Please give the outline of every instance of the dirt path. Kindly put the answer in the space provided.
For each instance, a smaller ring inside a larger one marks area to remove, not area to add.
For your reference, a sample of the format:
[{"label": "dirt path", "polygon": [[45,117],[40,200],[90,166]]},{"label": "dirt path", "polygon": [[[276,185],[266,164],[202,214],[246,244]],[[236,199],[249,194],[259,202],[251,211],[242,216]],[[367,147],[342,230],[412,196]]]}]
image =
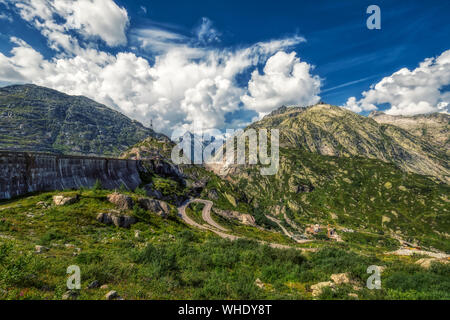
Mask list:
[{"label": "dirt path", "polygon": [[[230,231],[225,228],[221,226],[213,220],[210,214],[213,203],[209,200],[197,199],[191,199],[184,202],[178,209],[179,214],[181,217],[187,224],[202,230],[214,232],[214,233],[223,238],[231,240],[244,239],[248,239],[248,238],[232,235],[224,232]],[[186,209],[189,204],[194,202],[206,204],[202,212],[202,217],[209,225],[201,225],[189,217],[186,213]],[[271,243],[264,241],[257,241],[262,244],[266,244],[273,248],[284,249],[289,249],[293,248],[297,250],[308,251],[316,251],[316,249],[302,248],[297,248],[292,246],[275,243]]]}]

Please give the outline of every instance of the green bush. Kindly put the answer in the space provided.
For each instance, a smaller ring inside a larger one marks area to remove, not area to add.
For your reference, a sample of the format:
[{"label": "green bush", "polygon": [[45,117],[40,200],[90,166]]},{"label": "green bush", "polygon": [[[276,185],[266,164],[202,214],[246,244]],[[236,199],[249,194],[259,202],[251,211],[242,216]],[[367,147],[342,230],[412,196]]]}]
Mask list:
[{"label": "green bush", "polygon": [[92,188],[93,191],[99,191],[103,189],[103,187],[101,181],[97,179],[95,182],[95,183]]}]

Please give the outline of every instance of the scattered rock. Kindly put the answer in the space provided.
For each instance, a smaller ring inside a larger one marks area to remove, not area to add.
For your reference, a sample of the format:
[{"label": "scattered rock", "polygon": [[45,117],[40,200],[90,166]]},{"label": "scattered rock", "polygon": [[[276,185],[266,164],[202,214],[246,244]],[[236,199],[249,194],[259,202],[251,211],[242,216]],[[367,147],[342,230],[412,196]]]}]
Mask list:
[{"label": "scattered rock", "polygon": [[99,213],[97,216],[97,220],[102,223],[109,225],[113,224],[117,227],[128,228],[133,224],[137,223],[137,219],[134,217],[122,214],[119,212],[113,211],[111,211],[107,213]]},{"label": "scattered rock", "polygon": [[139,198],[138,201],[139,205],[146,210],[150,211],[164,218],[166,218],[170,213],[170,208],[169,206],[166,202],[158,200],[147,198]]},{"label": "scattered rock", "polygon": [[63,245],[67,248],[74,248],[75,246],[75,245],[67,243],[68,244]]},{"label": "scattered rock", "polygon": [[335,286],[335,284],[334,283],[330,281],[325,281],[327,282],[321,282],[311,286],[312,294],[313,297],[315,297],[319,296],[322,292],[324,288],[329,287],[334,288]]},{"label": "scattered rock", "polygon": [[141,231],[137,230],[136,231],[135,229],[134,236],[136,239],[140,238],[140,235]]},{"label": "scattered rock", "polygon": [[258,278],[255,280],[255,284],[258,288],[263,289],[265,286],[263,282]]},{"label": "scattered rock", "polygon": [[109,194],[107,197],[108,201],[114,204],[118,208],[124,210],[131,210],[133,207],[133,201],[131,197],[118,193],[114,192],[116,193]]},{"label": "scattered rock", "polygon": [[358,299],[359,298],[357,294],[355,293],[349,293],[348,296],[353,298]]},{"label": "scattered rock", "polygon": [[36,245],[35,248],[35,253],[40,254],[49,250],[50,249],[44,246],[38,245]]},{"label": "scattered rock", "polygon": [[78,196],[70,196],[56,195],[54,196],[53,197],[53,203],[58,206],[69,205],[74,203],[78,201]]},{"label": "scattered rock", "polygon": [[342,273],[338,274],[332,274],[330,278],[334,283],[340,285],[338,284],[343,284],[350,283],[350,278],[348,273]]},{"label": "scattered rock", "polygon": [[112,300],[119,297],[118,293],[116,291],[112,290],[113,291],[109,291],[105,296],[106,299],[108,300]]},{"label": "scattered rock", "polygon": [[106,284],[105,284],[101,286],[100,289],[107,289],[110,287]]},{"label": "scattered rock", "polygon": [[362,290],[363,289],[360,285],[356,284],[355,284],[352,286],[353,290],[358,291]]},{"label": "scattered rock", "polygon": [[66,291],[62,296],[62,300],[74,300],[78,297],[79,293],[78,291],[72,290],[68,290],[70,291]]},{"label": "scattered rock", "polygon": [[89,284],[87,288],[90,289],[98,288],[100,285],[98,281],[96,280],[93,281]]},{"label": "scattered rock", "polygon": [[40,201],[36,203],[36,206],[42,208],[48,208],[50,205],[47,203],[43,201]]}]

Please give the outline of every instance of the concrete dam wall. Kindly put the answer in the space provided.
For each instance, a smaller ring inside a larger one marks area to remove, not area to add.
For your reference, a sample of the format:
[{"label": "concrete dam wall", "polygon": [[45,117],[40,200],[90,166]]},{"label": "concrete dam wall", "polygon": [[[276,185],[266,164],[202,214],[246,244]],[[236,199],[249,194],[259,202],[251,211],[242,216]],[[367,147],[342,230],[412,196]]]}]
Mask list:
[{"label": "concrete dam wall", "polygon": [[72,156],[40,153],[18,152],[0,151],[0,199],[7,199],[33,192],[72,189],[82,187],[92,187],[98,179],[104,188],[109,189],[119,188],[123,184],[129,189],[133,190],[140,185],[141,181],[138,169],[139,163],[135,160],[115,159],[79,156]]}]

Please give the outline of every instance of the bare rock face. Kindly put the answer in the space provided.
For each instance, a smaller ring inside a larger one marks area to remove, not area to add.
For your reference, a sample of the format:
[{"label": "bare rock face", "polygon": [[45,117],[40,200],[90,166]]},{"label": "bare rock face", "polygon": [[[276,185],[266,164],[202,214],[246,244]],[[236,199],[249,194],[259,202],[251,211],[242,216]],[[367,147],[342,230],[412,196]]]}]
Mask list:
[{"label": "bare rock face", "polygon": [[54,196],[53,197],[53,203],[58,206],[69,205],[74,203],[78,201],[78,196],[72,196],[68,197],[61,195],[56,195]]},{"label": "bare rock face", "polygon": [[114,225],[117,227],[125,228],[129,228],[131,225],[137,223],[137,218],[122,214],[120,212],[116,211],[111,211],[107,213],[102,213],[98,214],[97,219],[100,222],[109,225]]},{"label": "bare rock face", "polygon": [[141,198],[139,199],[138,200],[139,206],[146,210],[150,211],[164,218],[166,218],[170,213],[170,208],[168,204],[166,202],[158,200],[147,198]]},{"label": "bare rock face", "polygon": [[129,210],[133,208],[133,201],[131,197],[118,193],[113,193],[107,196],[108,201],[116,205],[117,208],[124,210]]}]

